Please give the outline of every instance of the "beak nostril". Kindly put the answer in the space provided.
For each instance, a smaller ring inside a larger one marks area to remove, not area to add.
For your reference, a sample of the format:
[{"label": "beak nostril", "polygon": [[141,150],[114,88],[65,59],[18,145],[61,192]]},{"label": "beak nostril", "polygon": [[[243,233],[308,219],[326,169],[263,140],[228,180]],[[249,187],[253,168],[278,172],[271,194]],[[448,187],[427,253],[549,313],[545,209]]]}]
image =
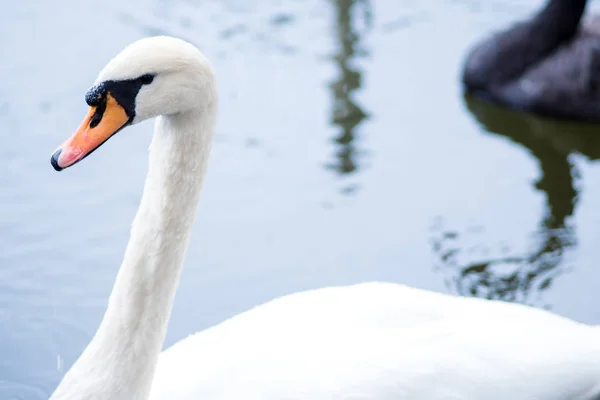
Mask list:
[{"label": "beak nostril", "polygon": [[89,127],[92,129],[96,127],[101,122],[102,118],[102,114],[97,111],[92,117],[90,120],[90,122]]}]

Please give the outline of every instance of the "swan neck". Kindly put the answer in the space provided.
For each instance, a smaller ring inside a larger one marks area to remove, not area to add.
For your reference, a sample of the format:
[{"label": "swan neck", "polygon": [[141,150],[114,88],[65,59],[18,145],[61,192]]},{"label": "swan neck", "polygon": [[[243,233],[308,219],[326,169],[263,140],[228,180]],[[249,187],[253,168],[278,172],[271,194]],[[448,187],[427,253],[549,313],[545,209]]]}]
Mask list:
[{"label": "swan neck", "polygon": [[164,341],[184,257],[195,216],[197,205],[210,150],[215,119],[212,110],[157,117],[155,132],[150,148],[148,172],[139,209],[132,225],[129,243],[111,295],[106,313],[94,338],[63,380],[57,392],[64,386],[75,392],[76,396],[53,396],[52,399],[120,399],[143,400],[148,398],[156,364]]},{"label": "swan neck", "polygon": [[534,24],[538,25],[543,25],[556,40],[569,40],[578,32],[579,24],[586,7],[587,0],[550,0],[546,5],[533,20]]}]

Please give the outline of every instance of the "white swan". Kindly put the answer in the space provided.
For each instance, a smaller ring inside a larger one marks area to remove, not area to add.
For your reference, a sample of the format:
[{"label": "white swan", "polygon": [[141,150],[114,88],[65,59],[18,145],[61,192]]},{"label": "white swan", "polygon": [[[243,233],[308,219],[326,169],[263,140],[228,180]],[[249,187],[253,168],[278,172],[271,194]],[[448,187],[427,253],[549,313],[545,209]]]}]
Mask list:
[{"label": "white swan", "polygon": [[600,397],[600,329],[577,323],[544,311],[519,305],[443,295],[389,283],[372,283],[302,292],[277,299],[183,340],[160,354],[208,159],[216,119],[217,95],[213,71],[207,60],[194,46],[175,38],[157,37],[140,40],[127,47],[103,69],[86,98],[92,109],[80,127],[52,156],[52,165],[58,170],[74,165],[125,125],[158,116],[150,152],[149,169],[140,207],[131,230],[131,237],[104,317],[94,338],[54,391],[51,400],[211,400],[351,399],[588,400]]}]

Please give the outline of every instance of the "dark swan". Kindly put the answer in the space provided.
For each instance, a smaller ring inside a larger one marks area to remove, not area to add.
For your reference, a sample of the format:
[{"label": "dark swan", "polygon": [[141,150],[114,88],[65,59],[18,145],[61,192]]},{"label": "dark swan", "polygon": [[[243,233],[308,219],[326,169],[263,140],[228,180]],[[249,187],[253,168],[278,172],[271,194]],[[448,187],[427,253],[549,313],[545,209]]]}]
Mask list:
[{"label": "dark swan", "polygon": [[509,108],[553,118],[594,122],[600,122],[600,19],[597,18],[581,23],[587,0],[549,0],[545,7],[530,19],[519,23],[486,39],[473,48],[468,55],[463,71],[462,80],[467,93]]}]

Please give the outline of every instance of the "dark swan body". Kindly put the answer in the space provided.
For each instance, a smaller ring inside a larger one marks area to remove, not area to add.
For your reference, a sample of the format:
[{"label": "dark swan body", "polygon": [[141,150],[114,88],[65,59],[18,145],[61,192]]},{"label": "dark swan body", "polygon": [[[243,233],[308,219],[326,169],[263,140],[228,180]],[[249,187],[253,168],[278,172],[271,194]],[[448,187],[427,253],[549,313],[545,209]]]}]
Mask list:
[{"label": "dark swan body", "polygon": [[469,52],[463,71],[462,80],[467,93],[506,107],[553,118],[594,122],[600,122],[600,22],[598,18],[581,23],[587,0],[549,0],[545,7],[530,19],[494,35],[480,43]]}]

